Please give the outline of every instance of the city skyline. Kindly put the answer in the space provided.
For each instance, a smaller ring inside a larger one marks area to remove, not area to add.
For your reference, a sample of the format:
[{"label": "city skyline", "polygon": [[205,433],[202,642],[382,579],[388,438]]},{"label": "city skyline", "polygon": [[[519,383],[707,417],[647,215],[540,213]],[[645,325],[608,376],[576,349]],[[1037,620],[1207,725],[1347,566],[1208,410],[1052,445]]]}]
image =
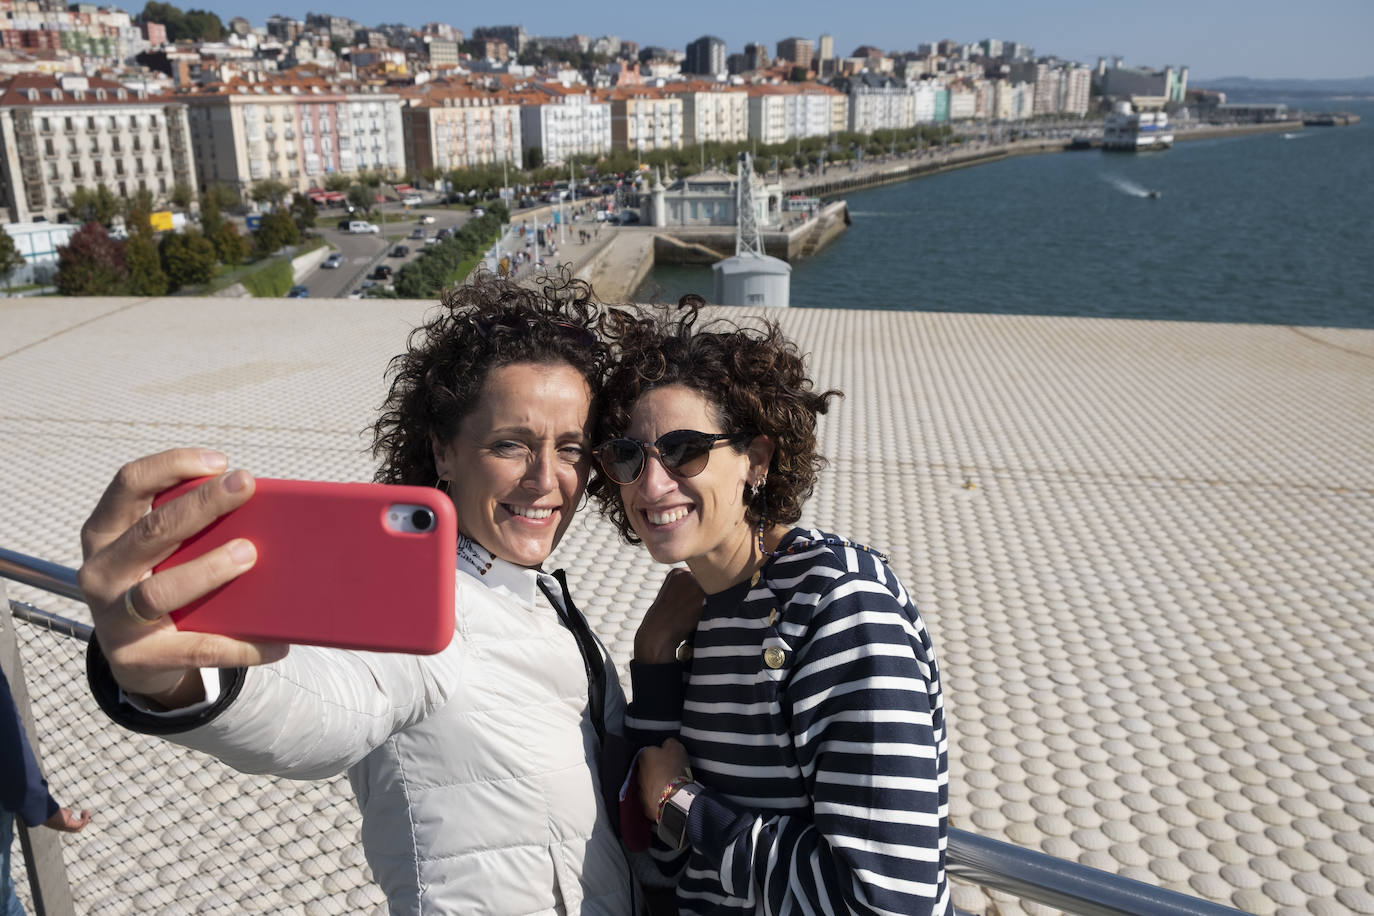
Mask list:
[{"label": "city skyline", "polygon": [[[1028,7],[1005,0],[990,0],[974,5],[906,9],[894,14],[891,3],[862,0],[842,5],[805,0],[790,4],[784,18],[755,8],[709,0],[675,8],[659,8],[646,17],[643,5],[616,0],[598,4],[594,10],[536,0],[487,12],[474,7],[446,18],[428,4],[402,2],[388,6],[385,20],[375,19],[378,8],[360,0],[334,0],[327,7],[312,0],[253,0],[232,4],[216,0],[204,5],[225,20],[242,15],[259,27],[274,13],[303,19],[307,12],[326,12],[355,19],[363,24],[445,22],[467,33],[479,25],[522,25],[531,35],[614,35],[640,43],[684,50],[688,42],[708,33],[722,38],[731,52],[741,51],[747,42],[761,42],[774,54],[778,40],[794,36],[816,40],[822,32],[834,36],[836,53],[843,56],[865,43],[890,51],[915,50],[918,44],[949,38],[963,43],[992,38],[1021,42],[1034,48],[1037,55],[1051,55],[1092,65],[1098,57],[1122,57],[1129,66],[1189,66],[1194,81],[1236,76],[1278,79],[1360,78],[1373,73],[1364,46],[1374,29],[1374,6],[1365,0],[1320,0],[1298,7],[1274,0],[1218,0],[1208,3],[1162,0],[1154,5],[1113,8],[1109,22],[1102,17],[1100,4],[1063,0]],[[143,6],[130,5],[129,13],[139,13]]]}]

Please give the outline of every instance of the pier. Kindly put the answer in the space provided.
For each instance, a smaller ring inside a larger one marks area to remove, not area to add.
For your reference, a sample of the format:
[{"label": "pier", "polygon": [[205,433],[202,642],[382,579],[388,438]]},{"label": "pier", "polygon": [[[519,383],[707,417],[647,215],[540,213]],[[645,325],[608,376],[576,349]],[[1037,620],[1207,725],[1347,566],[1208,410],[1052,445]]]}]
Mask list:
[{"label": "pier", "polygon": [[[1260,914],[1371,912],[1374,868],[1374,533],[1374,331],[974,314],[782,309],[771,313],[807,352],[818,383],[845,391],[818,431],[829,461],[803,519],[885,550],[928,621],[946,684],[951,741],[950,819],[953,826]],[[389,300],[203,299],[0,299],[0,382],[8,403],[0,422],[0,545],[75,567],[81,522],[123,460],[169,446],[196,444],[226,449],[233,464],[266,476],[362,481],[373,472],[362,430],[385,392],[382,369],[430,303]],[[83,656],[66,637],[18,624],[49,782],[65,801],[95,810],[92,827],[64,842],[77,913],[349,913],[374,911],[382,902],[361,861],[354,808],[345,780],[303,783],[238,774],[206,759],[110,727],[86,695]],[[584,511],[553,558],[623,672],[639,620],[664,572]],[[955,905],[971,913],[1041,913],[1002,894],[955,883]],[[83,606],[14,585],[8,597],[88,620]]]}]

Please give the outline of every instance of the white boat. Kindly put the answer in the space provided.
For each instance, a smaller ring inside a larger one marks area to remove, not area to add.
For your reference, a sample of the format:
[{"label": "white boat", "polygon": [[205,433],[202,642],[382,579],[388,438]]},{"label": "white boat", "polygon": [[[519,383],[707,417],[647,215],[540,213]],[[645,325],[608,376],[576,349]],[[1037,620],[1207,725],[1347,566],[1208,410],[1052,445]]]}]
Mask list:
[{"label": "white boat", "polygon": [[1166,149],[1172,146],[1174,137],[1165,112],[1134,112],[1129,102],[1118,102],[1114,110],[1107,115],[1104,125],[1102,148],[1106,150],[1127,151],[1133,152]]}]

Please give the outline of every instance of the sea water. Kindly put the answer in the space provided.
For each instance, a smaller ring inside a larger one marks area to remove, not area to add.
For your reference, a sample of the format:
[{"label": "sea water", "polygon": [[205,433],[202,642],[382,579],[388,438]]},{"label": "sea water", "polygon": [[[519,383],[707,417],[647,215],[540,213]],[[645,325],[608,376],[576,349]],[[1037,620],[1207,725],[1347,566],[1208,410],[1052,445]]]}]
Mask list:
[{"label": "sea water", "polygon": [[[845,195],[853,221],[847,232],[814,257],[797,263],[790,278],[793,307],[831,307],[1094,316],[1374,328],[1374,100],[1303,102],[1306,109],[1348,111],[1362,115],[1358,125],[1181,142],[1166,152],[1133,154],[1087,151],[1025,156]],[[671,300],[691,291],[711,297],[710,267],[658,267],[637,293],[638,301]]]}]

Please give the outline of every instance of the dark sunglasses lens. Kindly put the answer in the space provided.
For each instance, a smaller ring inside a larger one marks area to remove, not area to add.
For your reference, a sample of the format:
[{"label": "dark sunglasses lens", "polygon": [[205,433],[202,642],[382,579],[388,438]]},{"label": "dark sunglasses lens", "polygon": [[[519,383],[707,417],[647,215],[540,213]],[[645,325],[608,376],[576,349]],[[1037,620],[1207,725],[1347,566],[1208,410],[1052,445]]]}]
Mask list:
[{"label": "dark sunglasses lens", "polygon": [[665,466],[680,477],[692,477],[698,475],[707,465],[712,444],[712,439],[709,435],[689,430],[679,430],[665,434],[656,443]]},{"label": "dark sunglasses lens", "polygon": [[638,442],[625,438],[619,438],[610,441],[600,448],[597,455],[606,474],[616,483],[625,484],[633,482],[642,470],[644,459],[644,453]]}]

